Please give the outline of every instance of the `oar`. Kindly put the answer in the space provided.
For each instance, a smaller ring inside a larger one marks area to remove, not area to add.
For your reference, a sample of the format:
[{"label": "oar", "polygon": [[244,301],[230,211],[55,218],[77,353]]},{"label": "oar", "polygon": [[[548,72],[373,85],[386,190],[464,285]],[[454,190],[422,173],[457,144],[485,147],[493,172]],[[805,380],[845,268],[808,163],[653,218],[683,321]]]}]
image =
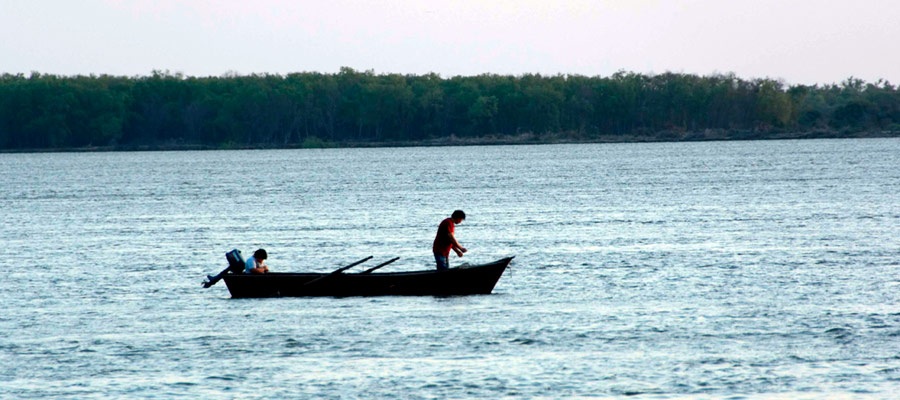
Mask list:
[{"label": "oar", "polygon": [[314,279],[305,283],[303,286],[306,286],[319,281],[326,278],[339,274],[348,269],[352,267],[367,261],[373,258],[373,256],[369,256],[365,258],[353,263],[346,266],[340,268],[328,274]]},{"label": "oar", "polygon": [[400,259],[400,257],[397,257],[371,268],[364,271],[359,274],[368,274],[375,270],[394,262]]}]

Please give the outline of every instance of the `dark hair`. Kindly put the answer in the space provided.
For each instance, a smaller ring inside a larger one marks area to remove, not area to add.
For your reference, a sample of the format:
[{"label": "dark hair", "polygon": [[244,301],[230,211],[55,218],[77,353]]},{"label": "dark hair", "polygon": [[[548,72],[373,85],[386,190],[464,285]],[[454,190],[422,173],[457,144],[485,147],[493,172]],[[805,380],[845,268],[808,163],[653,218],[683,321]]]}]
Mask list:
[{"label": "dark hair", "polygon": [[461,219],[464,220],[466,217],[465,213],[461,210],[456,210],[452,213],[451,218],[457,219]]},{"label": "dark hair", "polygon": [[253,257],[258,260],[263,260],[267,259],[267,254],[266,250],[262,249],[259,249],[254,252]]}]

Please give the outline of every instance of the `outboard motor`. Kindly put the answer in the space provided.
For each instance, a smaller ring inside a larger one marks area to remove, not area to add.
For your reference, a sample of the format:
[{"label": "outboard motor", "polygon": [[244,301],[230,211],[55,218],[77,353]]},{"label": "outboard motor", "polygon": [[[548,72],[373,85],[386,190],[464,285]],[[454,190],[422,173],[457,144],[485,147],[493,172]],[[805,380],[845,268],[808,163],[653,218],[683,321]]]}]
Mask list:
[{"label": "outboard motor", "polygon": [[245,266],[245,261],[239,249],[234,249],[226,253],[226,259],[228,262],[228,267],[215,276],[207,275],[207,280],[201,283],[204,288],[208,288],[217,283],[222,277],[228,273],[237,274],[243,273]]},{"label": "outboard motor", "polygon": [[226,259],[228,262],[229,267],[227,268],[233,273],[238,274],[243,272],[245,267],[245,261],[240,250],[234,249],[226,253]]}]

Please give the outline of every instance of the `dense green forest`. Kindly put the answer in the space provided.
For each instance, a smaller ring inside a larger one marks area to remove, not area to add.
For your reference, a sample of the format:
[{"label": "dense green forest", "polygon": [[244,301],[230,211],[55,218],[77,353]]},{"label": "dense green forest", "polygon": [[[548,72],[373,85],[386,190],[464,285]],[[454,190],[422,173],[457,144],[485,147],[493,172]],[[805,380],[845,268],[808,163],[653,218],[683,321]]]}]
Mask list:
[{"label": "dense green forest", "polygon": [[731,74],[706,76],[672,73],[654,75],[620,72],[607,77],[571,75],[500,75],[458,76],[381,74],[344,68],[337,74],[307,73],[210,77],[192,77],[158,71],[149,76],[73,76],[5,74],[0,77],[0,150],[100,147],[112,148],[269,147],[336,145],[553,141],[690,140],[783,137],[835,137],[865,134],[900,135],[900,91],[885,81],[870,83],[851,78],[839,84],[791,87],[772,79],[744,80]]}]

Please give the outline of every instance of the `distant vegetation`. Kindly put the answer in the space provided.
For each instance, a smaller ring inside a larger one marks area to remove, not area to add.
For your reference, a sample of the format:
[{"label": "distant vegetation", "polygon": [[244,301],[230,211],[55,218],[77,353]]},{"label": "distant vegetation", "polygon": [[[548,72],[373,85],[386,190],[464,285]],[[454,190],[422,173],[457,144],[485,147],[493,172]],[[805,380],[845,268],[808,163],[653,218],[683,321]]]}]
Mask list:
[{"label": "distant vegetation", "polygon": [[731,75],[702,76],[673,73],[654,75],[620,72],[608,77],[569,75],[486,75],[444,78],[436,74],[420,75],[378,74],[345,68],[335,74],[309,73],[211,77],[191,77],[161,72],[139,77],[100,76],[0,75],[0,149],[123,148],[188,148],[311,147],[378,144],[504,143],[517,142],[743,139],[781,137],[830,137],[872,135],[900,135],[900,91],[888,82],[869,83],[851,78],[839,84],[791,87],[772,79],[745,80]]}]

